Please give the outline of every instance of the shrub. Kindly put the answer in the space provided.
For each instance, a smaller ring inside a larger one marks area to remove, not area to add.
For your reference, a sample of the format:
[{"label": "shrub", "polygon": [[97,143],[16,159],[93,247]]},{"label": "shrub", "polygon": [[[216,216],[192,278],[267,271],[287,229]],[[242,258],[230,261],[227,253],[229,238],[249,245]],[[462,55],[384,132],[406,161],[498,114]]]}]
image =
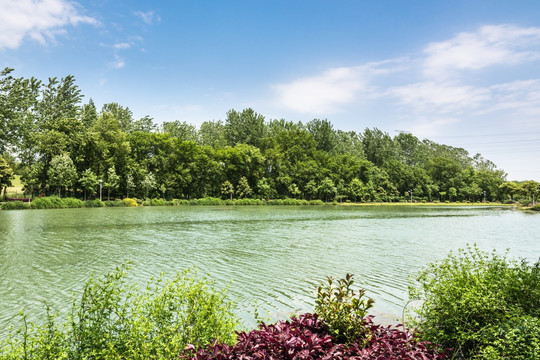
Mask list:
[{"label": "shrub", "polygon": [[540,211],[540,203],[535,205],[531,208],[531,210],[536,211]]},{"label": "shrub", "polygon": [[137,201],[135,199],[129,198],[124,198],[123,201],[124,205],[128,207],[137,207],[138,205]]},{"label": "shrub", "polygon": [[320,317],[323,322],[328,326],[329,332],[338,342],[351,343],[363,339],[367,340],[369,336],[367,329],[364,325],[364,320],[367,314],[367,310],[373,306],[373,299],[362,299],[365,294],[365,289],[360,289],[357,294],[352,288],[353,282],[353,275],[347,274],[345,278],[336,281],[331,277],[327,277],[327,284],[317,287],[317,297],[315,303],[315,311]]},{"label": "shrub", "polygon": [[313,200],[309,201],[309,205],[324,205],[324,202],[322,200],[318,199],[317,200]]},{"label": "shrub", "polygon": [[44,209],[63,208],[65,207],[64,203],[60,197],[56,196],[53,196],[49,197],[42,197],[34,199],[31,203],[31,208],[36,209]]},{"label": "shrub", "polygon": [[189,201],[185,199],[173,199],[173,201],[172,201],[174,206],[187,205],[189,205]]},{"label": "shrub", "polygon": [[94,199],[92,200],[86,200],[84,203],[84,207],[93,208],[100,207],[109,206],[110,201],[106,201],[104,202],[98,199]]},{"label": "shrub", "polygon": [[26,209],[30,208],[30,204],[26,202],[18,201],[12,201],[10,202],[6,202],[2,203],[1,208],[3,210],[19,210]]},{"label": "shrub", "polygon": [[446,359],[446,355],[437,347],[429,344],[420,342],[406,330],[401,330],[394,328],[375,325],[371,322],[371,318],[367,318],[365,326],[372,335],[366,347],[363,343],[353,343],[349,345],[337,343],[329,334],[326,325],[318,319],[317,314],[304,314],[287,321],[281,321],[274,325],[266,325],[262,323],[259,328],[248,333],[243,332],[238,334],[238,342],[233,346],[220,343],[216,343],[207,348],[200,348],[197,352],[195,346],[189,346],[186,350],[184,357],[199,360],[276,359],[378,359],[399,360],[434,359],[439,360]]},{"label": "shrub", "polygon": [[96,280],[91,278],[86,284],[80,303],[73,308],[71,318],[64,324],[57,324],[56,319],[48,313],[46,324],[41,326],[24,323],[18,335],[12,333],[0,348],[0,358],[22,358],[43,359],[47,358],[94,359],[121,359],[177,358],[188,344],[202,346],[215,341],[227,343],[233,343],[238,320],[232,312],[233,306],[227,300],[225,292],[214,289],[214,283],[203,277],[199,277],[195,271],[186,271],[179,273],[171,281],[164,281],[163,277],[149,281],[143,292],[135,285],[127,285],[126,280],[126,265],[109,274]]},{"label": "shrub", "polygon": [[61,199],[64,206],[62,207],[67,208],[80,208],[84,207],[84,203],[82,200],[74,198],[68,198],[63,198]]},{"label": "shrub", "polygon": [[105,207],[122,207],[126,206],[124,202],[121,200],[108,200],[104,202],[103,201]]},{"label": "shrub", "polygon": [[[457,254],[451,253],[443,261],[431,264],[421,271],[409,288],[410,298],[423,300],[423,305],[418,311],[419,319],[415,323],[421,331],[423,340],[431,341],[454,349],[454,354],[470,358],[480,357],[500,350],[511,343],[518,348],[511,350],[515,353],[525,353],[529,350],[519,347],[526,342],[513,338],[521,336],[520,326],[537,322],[540,317],[540,261],[531,266],[524,260],[508,260],[506,255],[499,255],[495,252],[489,253],[481,251],[475,247],[469,247],[465,250],[459,250]],[[531,336],[536,344],[540,343],[539,332],[529,331],[526,336]],[[501,337],[501,332],[507,335]]]}]

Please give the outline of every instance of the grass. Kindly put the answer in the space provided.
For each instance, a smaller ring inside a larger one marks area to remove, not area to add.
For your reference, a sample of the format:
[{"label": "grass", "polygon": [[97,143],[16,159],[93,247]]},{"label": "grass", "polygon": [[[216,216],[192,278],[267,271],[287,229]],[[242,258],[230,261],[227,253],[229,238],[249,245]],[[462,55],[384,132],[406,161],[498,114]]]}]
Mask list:
[{"label": "grass", "polygon": [[17,198],[24,197],[23,186],[22,181],[21,183],[20,175],[15,175],[15,177],[12,181],[12,186],[7,188],[7,197],[12,198]]}]

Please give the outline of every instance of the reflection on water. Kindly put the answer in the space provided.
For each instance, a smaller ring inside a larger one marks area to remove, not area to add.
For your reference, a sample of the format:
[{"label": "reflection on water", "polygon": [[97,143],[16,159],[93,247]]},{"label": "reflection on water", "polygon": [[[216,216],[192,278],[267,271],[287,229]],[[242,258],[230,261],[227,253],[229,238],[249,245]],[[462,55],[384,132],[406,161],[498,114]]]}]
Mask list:
[{"label": "reflection on water", "polygon": [[311,311],[313,304],[315,287],[328,275],[340,277],[348,273],[354,273],[358,285],[368,289],[368,295],[376,300],[375,311],[379,313],[399,314],[406,301],[408,277],[429,262],[442,258],[451,250],[463,247],[468,243],[477,243],[480,248],[505,250],[510,247],[512,255],[536,260],[540,254],[540,246],[536,235],[540,225],[540,217],[503,208],[377,206],[373,207],[253,207],[185,207],[76,209],[15,211],[0,211],[0,330],[15,321],[19,311],[24,309],[30,319],[43,316],[45,302],[54,310],[66,313],[75,297],[79,296],[84,283],[92,273],[105,274],[126,261],[132,261],[131,279],[142,284],[149,278],[163,272],[172,276],[176,271],[193,266],[210,275],[221,287],[230,284],[230,294],[239,305],[238,312],[249,325],[253,324],[251,313],[255,303],[266,308],[273,318],[282,318],[295,311]]}]

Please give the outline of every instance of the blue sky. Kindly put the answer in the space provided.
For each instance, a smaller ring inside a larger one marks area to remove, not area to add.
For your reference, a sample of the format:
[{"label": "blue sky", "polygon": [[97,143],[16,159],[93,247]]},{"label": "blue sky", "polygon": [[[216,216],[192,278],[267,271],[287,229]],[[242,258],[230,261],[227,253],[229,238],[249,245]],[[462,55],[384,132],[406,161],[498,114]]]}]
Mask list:
[{"label": "blue sky", "polygon": [[306,122],[315,118],[328,119],[339,129],[360,131],[374,126],[394,136],[398,130],[411,132],[416,136],[467,149],[471,154],[480,153],[506,171],[510,180],[540,179],[540,1],[374,1],[304,0],[230,1],[36,0],[0,0],[0,66],[16,68],[15,75],[43,79],[74,75],[87,101],[92,97],[98,107],[108,102],[117,102],[133,111],[136,119],[149,114],[156,122],[180,120],[198,125],[205,120],[224,120],[227,110],[251,107],[268,119],[279,118]]}]

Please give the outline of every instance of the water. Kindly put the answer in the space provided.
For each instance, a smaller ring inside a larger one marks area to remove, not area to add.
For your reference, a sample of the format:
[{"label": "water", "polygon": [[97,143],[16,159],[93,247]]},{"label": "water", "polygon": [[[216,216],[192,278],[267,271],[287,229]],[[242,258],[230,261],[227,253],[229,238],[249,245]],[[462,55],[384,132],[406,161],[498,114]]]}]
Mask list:
[{"label": "water", "polygon": [[265,206],[207,207],[168,207],[76,209],[0,211],[0,332],[11,324],[18,324],[18,313],[23,309],[30,319],[43,319],[45,303],[55,311],[65,314],[91,274],[102,275],[127,261],[132,261],[131,279],[142,285],[151,277],[165,272],[169,278],[179,270],[195,266],[203,273],[209,273],[220,287],[230,284],[229,294],[239,306],[238,313],[249,327],[255,323],[252,315],[255,305],[266,310],[272,319],[285,318],[289,313],[313,310],[314,288],[328,276],[342,277],[347,273],[353,273],[359,286],[366,288],[368,296],[375,299],[375,315],[397,317],[407,300],[408,277],[428,263],[445,257],[449,251],[474,243],[483,249],[510,250],[510,255],[536,261],[540,255],[539,229],[540,215],[525,213],[507,208],[378,206],[358,207],[295,207]]}]

